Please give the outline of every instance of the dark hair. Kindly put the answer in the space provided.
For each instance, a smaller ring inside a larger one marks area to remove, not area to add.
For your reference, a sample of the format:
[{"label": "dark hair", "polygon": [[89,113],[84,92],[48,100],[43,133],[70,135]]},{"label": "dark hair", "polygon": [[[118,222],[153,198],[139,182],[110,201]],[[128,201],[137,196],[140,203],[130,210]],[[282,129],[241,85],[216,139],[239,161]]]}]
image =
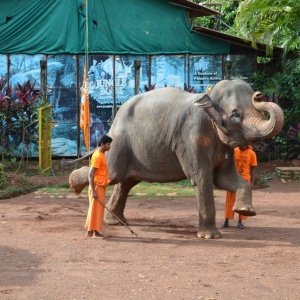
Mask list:
[{"label": "dark hair", "polygon": [[102,144],[111,143],[113,141],[111,137],[107,135],[103,135],[98,141],[98,146],[100,146]]}]

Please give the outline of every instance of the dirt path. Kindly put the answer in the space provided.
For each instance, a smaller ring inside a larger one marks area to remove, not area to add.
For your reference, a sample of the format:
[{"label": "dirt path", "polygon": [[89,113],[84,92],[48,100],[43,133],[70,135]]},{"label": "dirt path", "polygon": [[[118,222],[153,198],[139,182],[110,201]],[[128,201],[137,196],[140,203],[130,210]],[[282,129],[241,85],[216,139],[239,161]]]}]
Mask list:
[{"label": "dirt path", "polygon": [[[53,197],[41,191],[16,198],[0,201],[0,260],[0,299],[44,299],[113,299],[231,299],[300,299],[300,183],[296,182],[285,184],[278,181],[271,184],[270,188],[253,191],[254,204],[259,214],[245,221],[246,230],[236,229],[236,219],[231,223],[232,227],[221,230],[223,237],[218,240],[204,240],[196,237],[196,233],[198,221],[196,199],[129,199],[126,209],[126,215],[130,221],[130,226],[139,236],[135,237],[124,227],[104,226],[104,233],[110,237],[106,240],[97,240],[85,237],[84,223],[88,204],[85,194],[76,199],[72,193]],[[217,224],[222,223],[225,192],[216,190]]]}]

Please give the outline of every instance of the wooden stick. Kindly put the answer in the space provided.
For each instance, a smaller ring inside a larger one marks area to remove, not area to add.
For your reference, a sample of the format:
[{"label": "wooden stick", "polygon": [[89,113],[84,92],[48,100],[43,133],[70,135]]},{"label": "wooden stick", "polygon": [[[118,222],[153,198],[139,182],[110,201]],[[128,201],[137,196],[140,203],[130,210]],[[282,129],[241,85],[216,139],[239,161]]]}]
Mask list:
[{"label": "wooden stick", "polygon": [[129,229],[131,233],[137,236],[139,236],[124,222],[115,214],[109,209],[107,207],[102,201],[98,199],[98,197],[96,198],[101,205],[105,208],[115,217],[128,229]]}]

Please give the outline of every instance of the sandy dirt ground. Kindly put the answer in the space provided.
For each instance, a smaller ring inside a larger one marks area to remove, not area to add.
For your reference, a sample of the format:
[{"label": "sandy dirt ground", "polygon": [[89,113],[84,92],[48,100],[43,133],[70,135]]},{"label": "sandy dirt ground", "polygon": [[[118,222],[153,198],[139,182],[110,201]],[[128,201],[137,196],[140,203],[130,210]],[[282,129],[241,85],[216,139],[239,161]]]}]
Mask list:
[{"label": "sandy dirt ground", "polygon": [[[109,238],[102,240],[85,237],[84,223],[89,202],[85,194],[77,196],[71,193],[51,195],[43,190],[15,198],[0,201],[0,299],[41,299],[111,299],[183,299],[271,299],[275,300],[300,299],[300,182],[283,183],[279,180],[270,180],[270,188],[253,190],[253,203],[257,211],[257,216],[249,218],[244,223],[247,227],[243,230],[236,228],[237,219],[232,221],[229,228],[221,230],[222,238],[215,240],[204,240],[196,237],[198,221],[196,200],[179,198],[159,199],[128,199],[125,214],[130,221],[129,225],[139,237],[132,235],[126,227],[104,225],[104,232]],[[216,220],[219,226],[223,220],[225,191],[215,191],[215,200],[217,212]]]}]

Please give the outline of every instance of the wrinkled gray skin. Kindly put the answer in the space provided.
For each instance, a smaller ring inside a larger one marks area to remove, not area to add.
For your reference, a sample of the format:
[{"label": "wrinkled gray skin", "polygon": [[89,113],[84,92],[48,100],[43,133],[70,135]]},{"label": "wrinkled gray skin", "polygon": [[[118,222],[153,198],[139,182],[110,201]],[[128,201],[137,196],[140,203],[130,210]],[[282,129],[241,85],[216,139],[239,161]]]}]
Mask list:
[{"label": "wrinkled gray skin", "polygon": [[[256,214],[252,204],[252,194],[250,185],[239,175],[235,168],[233,153],[233,147],[248,145],[258,139],[270,138],[280,132],[284,121],[283,111],[274,103],[260,102],[262,95],[259,91],[254,93],[249,85],[240,80],[224,80],[216,84],[209,95],[205,94],[192,94],[176,88],[162,88],[138,95],[124,103],[119,110],[108,134],[113,140],[111,149],[107,154],[107,160],[110,178],[115,185],[113,193],[107,205],[110,210],[125,222],[124,211],[129,190],[141,181],[154,182],[174,182],[188,178],[195,188],[199,212],[199,220],[198,237],[210,239],[222,237],[216,226],[215,217],[216,213],[213,194],[213,186],[222,189],[236,192],[234,211],[243,215],[252,216]],[[105,217],[105,222],[109,224],[116,224],[120,222],[106,210]],[[269,121],[265,117],[265,111],[271,115]]]}]

